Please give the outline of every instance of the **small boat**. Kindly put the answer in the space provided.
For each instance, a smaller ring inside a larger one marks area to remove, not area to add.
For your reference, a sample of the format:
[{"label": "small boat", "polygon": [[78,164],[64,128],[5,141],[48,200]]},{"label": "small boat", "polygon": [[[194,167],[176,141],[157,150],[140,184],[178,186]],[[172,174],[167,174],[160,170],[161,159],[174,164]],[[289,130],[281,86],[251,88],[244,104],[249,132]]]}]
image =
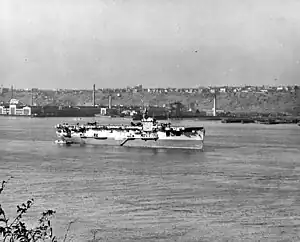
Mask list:
[{"label": "small boat", "polygon": [[266,119],[258,119],[257,118],[256,123],[260,124],[271,125],[277,124],[281,123],[277,120],[268,118]]},{"label": "small boat", "polygon": [[55,144],[62,145],[70,145],[74,142],[68,140],[58,139],[60,140],[55,140]]},{"label": "small boat", "polygon": [[244,124],[249,123],[254,123],[254,120],[249,118],[223,118],[221,121],[221,123],[240,123]]}]

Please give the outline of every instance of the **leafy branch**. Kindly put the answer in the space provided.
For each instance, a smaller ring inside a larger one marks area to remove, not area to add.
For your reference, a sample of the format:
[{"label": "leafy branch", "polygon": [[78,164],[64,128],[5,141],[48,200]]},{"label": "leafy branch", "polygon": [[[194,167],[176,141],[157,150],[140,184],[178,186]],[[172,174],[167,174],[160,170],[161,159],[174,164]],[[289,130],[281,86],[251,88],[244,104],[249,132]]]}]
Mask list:
[{"label": "leafy branch", "polygon": [[[9,220],[4,210],[0,203],[0,238],[4,242],[8,241],[11,242],[33,242],[46,241],[57,242],[57,238],[53,234],[53,230],[51,222],[51,218],[56,212],[52,210],[48,210],[42,213],[37,226],[31,229],[27,228],[26,224],[22,220],[23,217],[32,206],[34,201],[35,200],[31,199],[27,201],[27,202],[17,206],[15,219]],[[2,194],[7,183],[13,177],[11,177],[6,181],[2,181],[0,189],[0,194]]]}]

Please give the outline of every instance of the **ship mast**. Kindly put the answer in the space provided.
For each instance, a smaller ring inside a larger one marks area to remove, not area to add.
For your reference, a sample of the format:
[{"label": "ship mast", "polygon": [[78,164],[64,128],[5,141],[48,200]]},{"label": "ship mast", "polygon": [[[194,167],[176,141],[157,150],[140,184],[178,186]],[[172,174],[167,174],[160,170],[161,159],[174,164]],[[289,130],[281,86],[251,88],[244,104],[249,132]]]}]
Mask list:
[{"label": "ship mast", "polygon": [[147,107],[144,107],[143,114],[143,119],[147,119],[148,118],[148,114]]}]

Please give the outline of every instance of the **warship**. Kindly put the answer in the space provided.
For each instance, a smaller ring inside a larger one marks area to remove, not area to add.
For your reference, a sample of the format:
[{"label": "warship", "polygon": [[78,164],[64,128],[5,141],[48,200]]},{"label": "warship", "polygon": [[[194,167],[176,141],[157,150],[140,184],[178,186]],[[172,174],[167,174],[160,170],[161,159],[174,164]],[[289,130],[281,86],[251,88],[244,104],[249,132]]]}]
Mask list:
[{"label": "warship", "polygon": [[56,144],[67,145],[79,144],[80,145],[113,145],[133,147],[169,148],[192,149],[198,149],[203,150],[205,133],[205,128],[202,126],[175,126],[170,123],[160,123],[154,118],[148,117],[147,110],[145,110],[142,118],[139,122],[133,123],[132,121],[130,125],[119,124],[121,125],[106,125],[95,122],[90,122],[83,124],[71,124],[65,123],[57,124],[55,127],[58,140],[55,141]]}]

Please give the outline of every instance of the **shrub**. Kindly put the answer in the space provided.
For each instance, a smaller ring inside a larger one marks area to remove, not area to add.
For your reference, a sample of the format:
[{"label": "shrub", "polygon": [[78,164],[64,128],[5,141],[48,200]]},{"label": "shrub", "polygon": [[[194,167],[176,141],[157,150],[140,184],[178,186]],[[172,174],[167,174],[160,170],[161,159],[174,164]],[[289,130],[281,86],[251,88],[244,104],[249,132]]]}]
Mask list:
[{"label": "shrub", "polygon": [[[25,222],[23,222],[23,217],[33,204],[33,199],[27,200],[27,202],[17,206],[16,212],[16,216],[10,220],[2,207],[0,202],[0,238],[3,242],[7,241],[12,242],[33,242],[46,241],[57,242],[57,238],[53,234],[53,229],[51,223],[51,218],[56,212],[52,210],[48,210],[42,213],[41,217],[38,222],[37,226],[31,229],[26,226]],[[2,194],[6,184],[10,178],[6,181],[2,181],[2,185],[0,187],[0,195]]]}]

